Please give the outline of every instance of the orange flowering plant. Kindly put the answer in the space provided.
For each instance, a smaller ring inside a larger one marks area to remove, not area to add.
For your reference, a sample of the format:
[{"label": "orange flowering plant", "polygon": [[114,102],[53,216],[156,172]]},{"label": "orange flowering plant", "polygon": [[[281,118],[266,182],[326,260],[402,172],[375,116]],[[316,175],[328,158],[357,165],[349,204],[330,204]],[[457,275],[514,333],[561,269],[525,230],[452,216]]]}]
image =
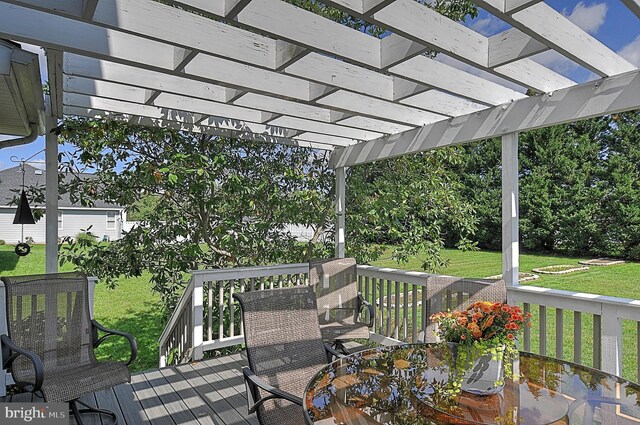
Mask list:
[{"label": "orange flowering plant", "polygon": [[[479,301],[472,304],[465,310],[459,311],[437,313],[431,316],[430,320],[438,325],[436,333],[439,339],[443,343],[456,346],[454,364],[456,375],[462,379],[462,375],[473,363],[477,359],[488,354],[495,360],[499,360],[504,366],[504,376],[512,377],[512,362],[518,354],[516,342],[521,332],[525,326],[530,326],[531,313],[524,313],[519,307],[501,303]],[[495,384],[500,385],[501,381]]]}]

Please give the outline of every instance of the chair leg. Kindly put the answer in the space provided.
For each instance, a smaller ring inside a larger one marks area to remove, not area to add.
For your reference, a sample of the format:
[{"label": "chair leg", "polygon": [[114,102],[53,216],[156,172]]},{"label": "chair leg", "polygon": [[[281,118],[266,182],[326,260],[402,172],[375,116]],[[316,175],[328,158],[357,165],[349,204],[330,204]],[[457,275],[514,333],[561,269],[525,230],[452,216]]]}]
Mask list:
[{"label": "chair leg", "polygon": [[345,355],[349,355],[350,354],[348,350],[346,348],[344,344],[341,340],[334,340],[333,344],[333,348],[337,351]]},{"label": "chair leg", "polygon": [[[113,420],[112,425],[117,425],[117,419],[116,415],[112,412],[108,410],[95,408],[88,405],[78,400],[74,400],[70,402],[70,409],[76,421],[77,425],[83,425],[82,419],[80,415],[89,413],[110,416]],[[77,404],[84,406],[85,408],[79,410]]]}]

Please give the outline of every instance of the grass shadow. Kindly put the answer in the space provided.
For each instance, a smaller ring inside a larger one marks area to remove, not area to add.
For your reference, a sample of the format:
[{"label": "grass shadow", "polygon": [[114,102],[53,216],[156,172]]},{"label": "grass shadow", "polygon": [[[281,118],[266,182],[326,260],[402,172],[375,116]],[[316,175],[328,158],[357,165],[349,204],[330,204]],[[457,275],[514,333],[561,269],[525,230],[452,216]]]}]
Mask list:
[{"label": "grass shadow", "polygon": [[[136,340],[138,348],[138,357],[130,367],[133,373],[157,368],[159,348],[158,341],[161,333],[164,328],[163,323],[162,311],[158,303],[145,302],[142,309],[136,311],[128,308],[121,317],[106,319],[96,318],[100,323],[108,328],[130,333]],[[130,351],[128,342],[123,338],[113,336],[107,339],[96,351],[96,355],[99,360],[128,360]]]},{"label": "grass shadow", "polygon": [[4,272],[11,271],[15,270],[18,263],[19,257],[12,251],[8,251],[4,250],[0,252],[0,272]]}]

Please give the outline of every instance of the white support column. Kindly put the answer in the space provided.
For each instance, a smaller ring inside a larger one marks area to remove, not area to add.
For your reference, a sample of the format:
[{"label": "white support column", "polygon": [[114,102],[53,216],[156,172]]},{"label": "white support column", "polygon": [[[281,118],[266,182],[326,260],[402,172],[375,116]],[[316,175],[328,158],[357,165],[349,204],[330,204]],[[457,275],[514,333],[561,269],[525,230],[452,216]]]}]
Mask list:
[{"label": "white support column", "polygon": [[192,321],[193,325],[192,332],[193,330],[192,341],[192,361],[203,360],[203,317],[204,313],[203,306],[204,299],[203,286],[204,282],[202,276],[193,276],[193,291],[191,295],[192,297]]},{"label": "white support column", "polygon": [[[57,122],[55,117],[48,115],[46,118],[46,137],[45,150],[46,172],[46,212],[45,216],[46,230],[46,273],[54,273],[58,272],[58,148],[57,135],[51,133]],[[50,107],[48,112],[50,115]]]},{"label": "white support column", "polygon": [[336,195],[335,203],[336,213],[335,246],[335,258],[345,258],[345,215],[346,175],[346,171],[345,167],[335,168],[336,174],[336,184],[335,197]]},{"label": "white support column", "polygon": [[622,371],[622,321],[618,316],[617,306],[602,303],[601,328],[601,367],[603,371],[619,376]]},{"label": "white support column", "polygon": [[518,133],[512,133],[502,136],[502,267],[503,277],[507,285],[512,286],[518,286],[519,266],[519,238],[518,183]]}]

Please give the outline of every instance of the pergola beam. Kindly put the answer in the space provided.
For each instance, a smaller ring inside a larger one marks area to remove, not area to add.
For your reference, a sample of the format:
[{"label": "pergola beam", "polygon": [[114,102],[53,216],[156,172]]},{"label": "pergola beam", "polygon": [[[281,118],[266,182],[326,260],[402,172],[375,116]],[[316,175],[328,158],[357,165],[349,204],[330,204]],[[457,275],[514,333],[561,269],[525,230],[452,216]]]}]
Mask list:
[{"label": "pergola beam", "polygon": [[188,123],[149,117],[115,113],[104,110],[65,105],[64,110],[65,114],[90,118],[99,117],[109,117],[112,119],[126,121],[133,124],[144,125],[154,127],[163,127],[170,128],[182,131],[188,131],[198,133],[205,133],[219,136],[259,142],[278,143],[293,146],[305,147],[324,150],[332,150],[334,146],[323,143],[310,142],[290,138],[258,133],[254,133],[250,131],[224,129]]},{"label": "pergola beam", "polygon": [[335,150],[330,163],[333,168],[355,165],[427,150],[500,136],[510,133],[518,132],[640,108],[640,70],[639,70],[560,90],[553,93],[531,97],[471,114],[424,126],[417,129],[367,142]]},{"label": "pergola beam", "polygon": [[625,5],[635,14],[640,18],[640,0],[622,0]]},{"label": "pergola beam", "polygon": [[[287,128],[220,117],[205,117],[202,121],[203,115],[172,108],[151,106],[80,94],[70,93],[64,93],[64,106],[82,108],[88,110],[95,110],[124,115],[150,118],[164,122],[175,122],[188,125],[198,125],[218,130],[220,135],[242,138],[246,135],[250,135],[250,140],[262,140],[266,139],[283,140],[288,139],[292,144],[296,133]],[[346,146],[358,141],[354,139],[322,134],[318,134],[314,141],[326,139],[325,145]],[[237,136],[229,136],[233,133]]]}]

